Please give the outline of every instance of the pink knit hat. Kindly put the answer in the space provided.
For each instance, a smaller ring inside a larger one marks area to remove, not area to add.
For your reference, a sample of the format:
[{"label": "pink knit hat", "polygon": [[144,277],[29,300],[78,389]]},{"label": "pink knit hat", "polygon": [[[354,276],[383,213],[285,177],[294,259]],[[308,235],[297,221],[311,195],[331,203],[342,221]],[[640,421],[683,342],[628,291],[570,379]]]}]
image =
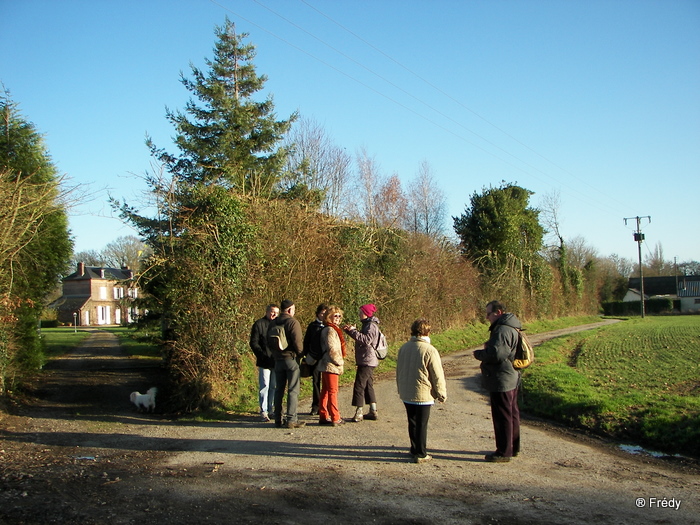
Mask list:
[{"label": "pink knit hat", "polygon": [[360,307],[360,311],[362,311],[362,313],[368,317],[372,317],[377,310],[376,306],[373,304],[366,304]]}]

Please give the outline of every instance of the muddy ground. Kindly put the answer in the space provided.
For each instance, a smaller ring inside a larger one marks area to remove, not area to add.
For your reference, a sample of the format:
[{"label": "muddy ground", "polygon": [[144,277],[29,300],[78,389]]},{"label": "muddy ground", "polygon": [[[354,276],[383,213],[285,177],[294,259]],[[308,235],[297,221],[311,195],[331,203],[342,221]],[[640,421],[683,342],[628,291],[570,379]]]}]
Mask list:
[{"label": "muddy ground", "polygon": [[[96,331],[75,354],[51,361],[26,396],[27,403],[0,414],[0,524],[263,523],[275,524],[368,523],[393,524],[549,524],[700,523],[700,469],[696,461],[680,458],[658,458],[623,453],[615,443],[530,418],[523,422],[523,452],[509,464],[486,463],[482,457],[494,448],[488,403],[478,384],[478,365],[468,350],[443,359],[448,381],[448,401],[435,406],[431,414],[428,443],[434,461],[418,465],[409,461],[405,414],[390,374],[383,374],[377,386],[380,419],[334,427],[319,426],[313,417],[302,415],[309,425],[298,430],[279,429],[251,414],[216,422],[183,422],[168,416],[157,406],[155,414],[139,414],[129,400],[129,392],[163,385],[162,370],[151,362],[123,356],[111,333]],[[351,417],[350,389],[341,388],[340,397],[342,415]],[[535,342],[564,332],[531,337]],[[310,404],[307,399],[300,404],[305,412]]]}]

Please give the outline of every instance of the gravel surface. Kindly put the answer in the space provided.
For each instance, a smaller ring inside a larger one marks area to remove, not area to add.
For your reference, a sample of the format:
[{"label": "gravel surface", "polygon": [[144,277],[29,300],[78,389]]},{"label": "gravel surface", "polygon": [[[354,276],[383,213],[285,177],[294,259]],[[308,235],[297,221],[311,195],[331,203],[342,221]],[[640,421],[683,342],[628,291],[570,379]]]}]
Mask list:
[{"label": "gravel surface", "polygon": [[[291,430],[260,422],[258,415],[234,416],[219,422],[181,422],[162,413],[140,414],[129,401],[129,392],[163,384],[162,370],[147,361],[124,357],[113,335],[97,330],[75,354],[52,361],[33,386],[24,405],[0,414],[0,523],[23,524],[58,523],[105,524],[167,523],[171,524],[218,523],[324,524],[329,522],[401,524],[460,523],[549,524],[700,523],[700,469],[696,460],[630,455],[611,442],[530,418],[523,422],[521,456],[506,464],[486,463],[482,457],[495,449],[488,402],[479,387],[478,366],[469,349],[442,359],[448,380],[448,400],[431,411],[428,445],[433,461],[418,465],[410,462],[405,414],[390,373],[384,373],[376,384],[380,419],[331,427],[319,426],[316,419],[303,414],[307,427]],[[343,386],[339,397],[343,416],[352,417],[351,390]],[[534,342],[573,331],[569,329],[530,337]],[[307,411],[311,402],[304,400],[299,405]]]}]

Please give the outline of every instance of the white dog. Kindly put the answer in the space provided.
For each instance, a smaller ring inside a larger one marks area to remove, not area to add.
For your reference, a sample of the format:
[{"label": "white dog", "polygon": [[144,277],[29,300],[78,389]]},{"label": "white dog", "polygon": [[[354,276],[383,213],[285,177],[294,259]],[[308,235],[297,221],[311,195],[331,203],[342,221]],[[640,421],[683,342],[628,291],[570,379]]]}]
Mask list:
[{"label": "white dog", "polygon": [[157,389],[156,387],[153,387],[148,390],[146,394],[140,394],[139,392],[135,391],[130,394],[130,401],[136,405],[137,410],[143,409],[148,412],[152,412],[155,408],[156,405],[155,400]]}]

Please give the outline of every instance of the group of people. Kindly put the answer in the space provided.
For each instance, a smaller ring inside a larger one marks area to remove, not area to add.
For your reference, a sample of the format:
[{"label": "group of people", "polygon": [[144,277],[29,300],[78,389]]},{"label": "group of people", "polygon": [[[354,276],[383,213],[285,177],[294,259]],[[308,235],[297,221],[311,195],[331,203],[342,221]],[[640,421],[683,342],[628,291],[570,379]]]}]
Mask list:
[{"label": "group of people", "polygon": [[[346,355],[346,336],[355,341],[355,361],[357,366],[352,403],[356,412],[350,421],[377,420],[378,416],[376,396],[373,385],[373,373],[379,362],[375,349],[380,338],[379,321],[375,314],[378,308],[373,304],[365,304],[359,308],[360,328],[353,325],[341,325],[344,311],[336,306],[321,304],[317,307],[315,318],[308,326],[302,338],[302,327],[295,317],[296,307],[291,300],[283,300],[279,307],[273,304],[267,306],[265,316],[255,322],[251,330],[250,346],[256,357],[256,364],[259,370],[259,399],[262,421],[269,421],[273,416],[276,427],[299,428],[306,424],[298,419],[298,400],[301,380],[300,363],[302,359],[312,370],[313,393],[311,415],[319,415],[319,424],[337,426],[345,423],[340,414],[337,397],[338,393],[339,376],[344,372],[344,359]],[[288,342],[286,348],[280,348],[276,342],[269,339],[268,335],[272,327],[282,325]],[[283,402],[286,390],[287,396],[286,412],[283,417]],[[365,404],[369,406],[368,414],[364,413]]]},{"label": "group of people", "polygon": [[[278,308],[274,303],[267,306],[265,316],[255,322],[251,330],[250,346],[256,357],[256,364],[259,370],[259,402],[262,421],[270,421],[272,415],[276,427],[299,428],[306,424],[298,419],[298,404],[301,378],[300,365],[302,361],[310,367],[313,389],[311,415],[318,415],[320,425],[338,426],[345,423],[338,406],[339,377],[343,374],[346,354],[346,336],[354,340],[356,369],[352,400],[355,413],[349,421],[378,420],[377,401],[373,384],[374,369],[380,364],[376,351],[381,333],[374,303],[359,307],[360,328],[342,323],[344,312],[337,306],[321,304],[316,308],[315,317],[302,337],[302,327],[295,317],[296,307],[291,300],[283,300]],[[507,462],[520,452],[520,419],[517,401],[520,374],[512,365],[517,345],[520,323],[514,314],[506,312],[505,306],[496,300],[486,305],[486,317],[490,324],[490,336],[483,349],[474,351],[474,357],[480,361],[484,388],[489,392],[496,445],[496,451],[485,456],[487,462]],[[414,462],[422,463],[432,459],[427,450],[427,433],[431,406],[436,402],[444,402],[447,397],[445,377],[439,353],[430,340],[431,327],[428,320],[420,317],[411,324],[411,338],[398,350],[396,381],[399,396],[406,409],[411,456]],[[269,337],[272,327],[282,325],[288,346],[281,348],[277,339]],[[286,412],[283,417],[283,402],[286,390],[287,396]],[[369,413],[364,413],[365,404],[369,406]]]}]

